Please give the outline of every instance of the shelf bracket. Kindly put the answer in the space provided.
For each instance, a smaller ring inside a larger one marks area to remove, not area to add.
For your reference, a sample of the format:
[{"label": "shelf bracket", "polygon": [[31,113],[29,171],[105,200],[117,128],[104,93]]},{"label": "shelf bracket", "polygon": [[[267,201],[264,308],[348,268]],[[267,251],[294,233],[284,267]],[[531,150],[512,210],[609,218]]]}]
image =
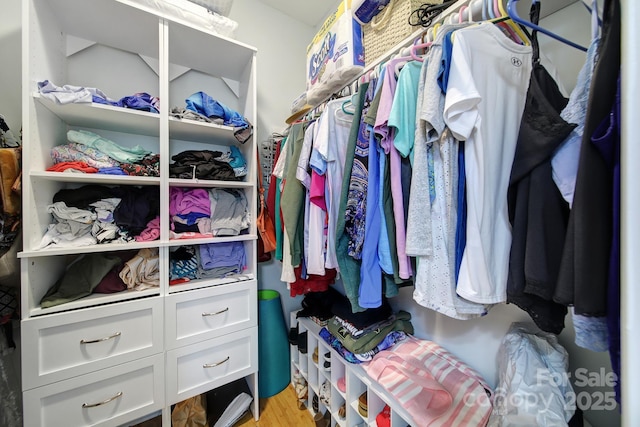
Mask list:
[{"label": "shelf bracket", "polygon": [[66,35],[66,56],[69,57],[96,44],[96,42],[84,39],[70,35]]},{"label": "shelf bracket", "polygon": [[235,95],[238,98],[240,98],[240,85],[238,81],[233,80],[222,77],[220,78]]},{"label": "shelf bracket", "polygon": [[[169,80],[172,81],[190,70],[190,68],[173,64],[169,64]],[[159,76],[159,60],[155,58],[150,57],[143,55],[138,56]]]}]

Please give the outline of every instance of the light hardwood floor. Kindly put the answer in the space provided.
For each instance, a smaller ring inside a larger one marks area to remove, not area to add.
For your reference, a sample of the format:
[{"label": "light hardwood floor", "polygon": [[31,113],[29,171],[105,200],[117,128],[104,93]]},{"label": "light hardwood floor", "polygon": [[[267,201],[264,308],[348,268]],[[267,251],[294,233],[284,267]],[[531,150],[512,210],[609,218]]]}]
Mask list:
[{"label": "light hardwood floor", "polygon": [[260,418],[258,422],[254,421],[252,414],[248,413],[240,420],[236,423],[235,427],[316,427],[309,410],[305,409],[302,410],[297,408],[297,399],[293,387],[290,385],[281,392],[269,398],[260,399]]}]

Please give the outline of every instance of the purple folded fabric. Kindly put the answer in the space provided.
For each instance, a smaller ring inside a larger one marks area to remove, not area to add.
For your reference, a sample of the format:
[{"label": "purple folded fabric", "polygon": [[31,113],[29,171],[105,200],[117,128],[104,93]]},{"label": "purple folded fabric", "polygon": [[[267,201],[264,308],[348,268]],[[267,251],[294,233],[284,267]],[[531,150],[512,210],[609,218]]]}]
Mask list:
[{"label": "purple folded fabric", "polygon": [[246,265],[246,255],[243,243],[241,242],[223,242],[221,243],[207,244],[199,246],[201,265],[203,269],[207,270],[219,267],[237,267],[239,271],[242,271]]},{"label": "purple folded fabric", "polygon": [[197,213],[202,213],[207,216],[211,216],[209,194],[207,190],[203,189],[186,189],[174,187],[171,187],[170,191],[169,212],[171,216],[182,214]]}]

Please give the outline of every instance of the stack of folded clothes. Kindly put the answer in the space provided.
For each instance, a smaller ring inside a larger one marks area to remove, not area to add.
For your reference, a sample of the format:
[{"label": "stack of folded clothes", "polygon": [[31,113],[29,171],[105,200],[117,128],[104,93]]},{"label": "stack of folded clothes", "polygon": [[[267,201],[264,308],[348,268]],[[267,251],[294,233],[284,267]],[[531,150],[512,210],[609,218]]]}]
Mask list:
[{"label": "stack of folded clothes", "polygon": [[171,187],[169,196],[170,236],[173,239],[203,238],[225,236],[236,236],[247,231],[249,227],[249,205],[243,190],[237,189],[214,188],[208,189]]},{"label": "stack of folded clothes", "polygon": [[170,285],[178,284],[197,279],[209,279],[222,278],[243,273],[247,266],[246,252],[242,242],[221,242],[194,246],[183,246],[170,253]]},{"label": "stack of folded clothes", "polygon": [[159,209],[159,192],[157,187],[142,187],[126,186],[108,187],[100,185],[89,184],[75,189],[62,189],[54,195],[52,204],[46,207],[51,216],[52,221],[41,241],[40,248],[51,246],[62,247],[75,247],[109,243],[124,243],[134,240],[156,240],[160,233],[153,233],[151,227],[154,219],[158,217]]},{"label": "stack of folded clothes", "polygon": [[83,130],[68,130],[67,137],[69,143],[55,146],[51,150],[52,166],[48,167],[46,171],[57,172],[93,173],[115,175],[147,176],[159,177],[159,154],[153,153],[138,145],[131,147],[122,146],[108,139],[89,131]]},{"label": "stack of folded clothes", "polygon": [[407,334],[412,334],[414,330],[410,321],[411,317],[410,313],[401,311],[396,314],[392,314],[387,318],[366,326],[356,326],[347,320],[335,316],[329,321],[327,326],[321,329],[320,336],[342,355],[346,360],[352,363],[359,363],[369,361],[379,352],[389,348],[406,338]]},{"label": "stack of folded clothes", "polygon": [[246,253],[242,242],[234,241],[236,242],[224,242],[199,245],[196,253],[198,257],[198,277],[203,278],[219,278],[226,277],[233,274],[241,274],[247,265]]},{"label": "stack of folded clothes", "polygon": [[103,91],[98,88],[69,85],[57,86],[49,80],[38,81],[38,89],[42,97],[50,100],[58,104],[81,103],[96,103],[154,113],[159,113],[160,102],[158,97],[150,95],[144,92],[138,92],[128,96],[123,97],[118,100],[109,98]]},{"label": "stack of folded clothes", "polygon": [[228,152],[205,150],[187,150],[172,156],[173,163],[169,165],[170,178],[236,181],[241,180],[248,172],[247,164],[245,159],[240,150],[234,146],[230,146]]},{"label": "stack of folded clothes", "polygon": [[297,317],[313,317],[323,320],[328,320],[326,326],[321,329],[320,336],[348,361],[352,363],[359,363],[369,361],[379,352],[389,348],[398,342],[406,338],[407,334],[413,334],[414,330],[411,321],[411,314],[403,310],[394,314],[386,298],[380,307],[353,313],[348,299],[332,288],[325,292],[311,292],[306,295],[302,302],[303,309],[297,313]]},{"label": "stack of folded clothes", "polygon": [[129,290],[143,290],[159,286],[159,253],[158,248],[144,248],[137,251],[122,251],[111,253],[95,253],[83,254],[69,264],[60,278],[48,290],[40,302],[42,308],[48,308],[80,299],[94,293],[109,294]]},{"label": "stack of folded clothes", "polygon": [[253,127],[249,121],[238,112],[228,107],[204,92],[200,91],[188,97],[185,101],[186,105],[185,108],[179,107],[175,107],[171,109],[171,115],[176,118],[193,120],[226,125],[234,127],[234,135],[238,142],[244,143],[252,137],[253,133]]}]

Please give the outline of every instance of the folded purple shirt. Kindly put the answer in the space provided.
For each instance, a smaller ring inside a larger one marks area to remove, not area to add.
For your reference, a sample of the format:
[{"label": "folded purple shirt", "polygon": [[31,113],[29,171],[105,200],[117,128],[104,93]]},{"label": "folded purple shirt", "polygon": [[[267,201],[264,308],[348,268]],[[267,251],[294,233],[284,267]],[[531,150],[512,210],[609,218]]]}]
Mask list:
[{"label": "folded purple shirt", "polygon": [[198,247],[200,252],[201,265],[203,269],[207,270],[219,267],[230,267],[228,266],[238,267],[238,271],[242,271],[246,265],[246,255],[243,243],[241,242],[220,242],[222,243],[217,243],[201,245]]}]

